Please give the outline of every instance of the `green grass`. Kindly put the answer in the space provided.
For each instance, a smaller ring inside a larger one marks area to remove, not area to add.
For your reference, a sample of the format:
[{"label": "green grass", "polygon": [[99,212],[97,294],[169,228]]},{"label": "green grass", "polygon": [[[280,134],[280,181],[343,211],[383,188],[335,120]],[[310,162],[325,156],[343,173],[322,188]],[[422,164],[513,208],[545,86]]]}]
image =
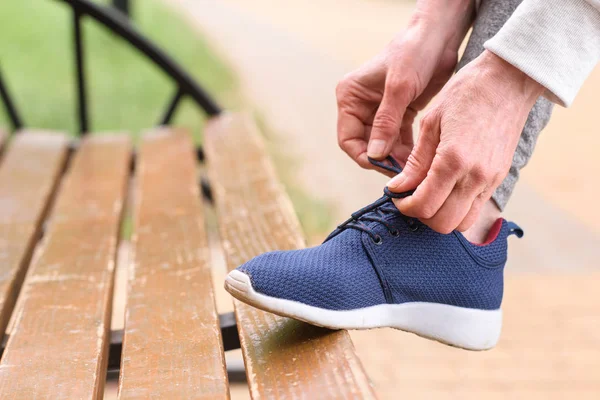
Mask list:
[{"label": "green grass", "polygon": [[[77,129],[71,11],[61,0],[7,0],[0,3],[0,50],[3,75],[27,126],[66,131],[74,133]],[[89,95],[91,127],[92,131],[128,131],[135,134],[156,124],[176,89],[175,84],[138,51],[88,17],[83,24],[87,85]],[[134,25],[145,35],[171,56],[196,78],[223,106],[234,107],[239,104],[236,79],[229,69],[213,54],[203,39],[176,14],[157,0],[138,0],[132,2]],[[198,136],[204,120],[202,111],[188,99],[182,103],[175,117],[174,124],[189,127]],[[0,111],[0,126],[9,126],[6,116]]]},{"label": "green grass", "polygon": [[297,215],[307,239],[308,245],[315,245],[320,243],[331,229],[334,222],[332,216],[333,214],[331,205],[310,195],[301,187],[296,183],[295,172],[297,169],[299,160],[290,154],[281,150],[283,146],[279,145],[278,135],[273,134],[261,114],[255,113],[254,118],[260,130],[263,134],[270,154],[272,158],[280,179],[284,186],[292,202]]}]

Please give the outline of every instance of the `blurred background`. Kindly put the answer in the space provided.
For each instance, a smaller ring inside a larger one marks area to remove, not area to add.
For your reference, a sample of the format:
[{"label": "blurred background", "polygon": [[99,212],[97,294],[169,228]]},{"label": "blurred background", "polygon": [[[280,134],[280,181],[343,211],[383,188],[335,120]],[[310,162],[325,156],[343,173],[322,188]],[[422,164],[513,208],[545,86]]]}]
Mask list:
[{"label": "blurred background", "polygon": [[[505,326],[499,345],[493,351],[474,353],[451,348],[392,329],[351,333],[360,358],[382,399],[406,397],[430,399],[467,398],[580,398],[600,399],[600,211],[598,204],[600,165],[600,129],[596,120],[600,98],[600,68],[595,69],[570,109],[556,107],[551,123],[542,134],[532,161],[525,170],[505,216],[524,227],[525,239],[511,241],[504,306]],[[218,0],[130,0],[130,13],[135,26],[177,60],[228,109],[251,109],[266,135],[274,159],[299,214],[309,244],[318,244],[335,225],[346,218],[350,213],[380,197],[386,178],[357,168],[337,146],[335,130],[336,114],[334,87],[340,78],[380,51],[405,24],[414,6],[413,0]],[[53,0],[3,0],[0,4],[0,68],[28,126],[75,132],[76,128],[74,70],[70,37],[70,15],[66,7]],[[89,20],[84,23],[92,125],[94,131],[129,131],[134,135],[154,124],[175,89],[166,77],[127,45]],[[191,103],[178,110],[174,123],[192,128],[198,141],[202,140],[203,115]],[[221,291],[224,266],[215,250],[215,284],[221,313],[232,309],[230,299]],[[233,398],[244,398],[248,392],[242,385],[232,386]],[[117,306],[113,326],[123,325]],[[7,117],[0,111],[0,126],[9,126]],[[239,353],[232,353],[228,362],[239,363]],[[114,395],[109,384],[107,397]]]}]

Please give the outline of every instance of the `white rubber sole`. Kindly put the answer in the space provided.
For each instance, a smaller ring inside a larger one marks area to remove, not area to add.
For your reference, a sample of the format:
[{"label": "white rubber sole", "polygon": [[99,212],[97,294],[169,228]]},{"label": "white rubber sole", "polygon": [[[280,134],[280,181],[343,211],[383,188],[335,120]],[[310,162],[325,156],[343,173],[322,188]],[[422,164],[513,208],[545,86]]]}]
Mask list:
[{"label": "white rubber sole", "polygon": [[479,310],[435,303],[417,302],[398,304],[385,304],[359,309],[339,311],[319,308],[291,300],[275,298],[256,292],[252,286],[249,276],[240,271],[234,270],[229,273],[225,281],[225,289],[238,300],[258,308],[275,314],[300,320],[315,325],[331,329],[365,329],[389,327],[409,332],[453,346],[471,350],[485,350],[493,348],[497,343],[500,335],[502,323],[502,310]]}]

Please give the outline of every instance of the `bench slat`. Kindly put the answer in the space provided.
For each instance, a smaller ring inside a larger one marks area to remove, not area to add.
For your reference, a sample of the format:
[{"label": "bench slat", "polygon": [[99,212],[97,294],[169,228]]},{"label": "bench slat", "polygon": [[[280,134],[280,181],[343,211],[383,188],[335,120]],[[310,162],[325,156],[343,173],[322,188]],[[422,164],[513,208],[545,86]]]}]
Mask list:
[{"label": "bench slat", "polygon": [[131,154],[131,144],[127,136],[97,136],[84,139],[61,186],[46,235],[36,251],[23,289],[21,306],[0,365],[0,399],[60,399],[101,398],[106,372],[108,341],[116,250]]},{"label": "bench slat", "polygon": [[[68,144],[68,138],[62,134],[37,131],[25,131],[16,135],[0,164],[0,332],[4,333],[9,320],[36,241],[51,198],[66,160]],[[0,132],[0,149],[3,141],[2,131]]]},{"label": "bench slat", "polygon": [[176,399],[228,398],[228,385],[218,318],[215,306],[201,198],[199,193],[195,150],[189,131],[165,128],[148,133],[144,137],[138,157],[136,169],[134,260],[130,271],[119,399],[142,399],[153,398]]},{"label": "bench slat", "polygon": [[[210,179],[215,197],[221,235],[229,269],[233,269],[250,258],[266,251],[296,249],[305,246],[300,227],[288,197],[277,178],[254,123],[249,117],[242,115],[225,115],[210,121],[206,129],[205,144]],[[251,393],[253,399],[266,398],[375,398],[373,390],[346,331],[331,331],[257,310],[235,300],[236,314]]]}]

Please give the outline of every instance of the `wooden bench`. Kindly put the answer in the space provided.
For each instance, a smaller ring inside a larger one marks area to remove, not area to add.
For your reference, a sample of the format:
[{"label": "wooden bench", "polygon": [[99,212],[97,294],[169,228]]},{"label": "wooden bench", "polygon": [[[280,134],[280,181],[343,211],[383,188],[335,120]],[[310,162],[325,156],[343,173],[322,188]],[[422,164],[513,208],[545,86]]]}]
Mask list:
[{"label": "wooden bench", "polygon": [[[136,150],[126,134],[88,135],[75,144],[63,134],[26,131],[16,133],[4,147],[0,161],[0,324],[7,337],[0,364],[0,399],[102,399],[108,364],[120,363],[119,399],[173,399],[228,398],[229,391],[223,341],[211,278],[211,262],[205,225],[205,205],[200,194],[197,155],[190,134],[184,130],[164,127],[145,132]],[[229,270],[263,252],[276,249],[292,249],[304,246],[301,230],[289,200],[275,174],[255,125],[246,116],[223,114],[210,120],[204,133],[204,148],[222,244]],[[376,397],[346,331],[330,331],[265,313],[236,301],[236,318],[250,392],[253,399],[372,398]],[[127,269],[128,279],[125,326],[120,345],[118,332],[111,332],[110,326],[117,250],[121,239],[121,222],[128,212],[133,213],[133,258]]]}]

